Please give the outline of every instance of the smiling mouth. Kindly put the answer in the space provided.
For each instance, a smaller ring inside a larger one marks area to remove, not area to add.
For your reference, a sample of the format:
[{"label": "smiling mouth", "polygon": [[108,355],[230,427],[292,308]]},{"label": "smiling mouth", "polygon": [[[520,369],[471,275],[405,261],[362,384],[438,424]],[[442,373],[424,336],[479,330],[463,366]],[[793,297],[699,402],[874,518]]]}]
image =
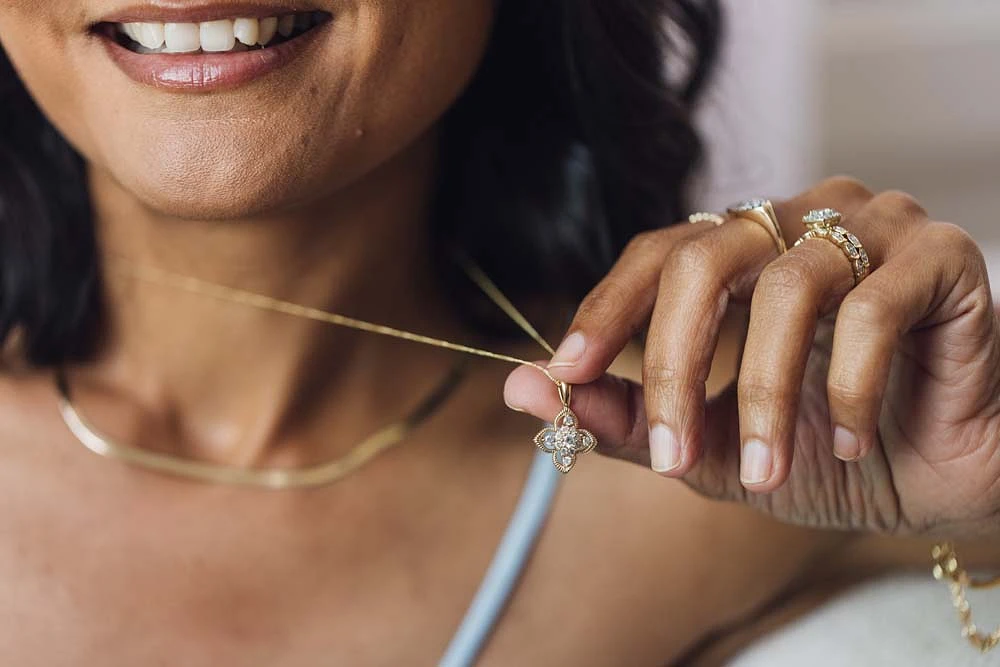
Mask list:
[{"label": "smiling mouth", "polygon": [[269,17],[238,17],[199,22],[182,23],[146,22],[103,22],[94,26],[94,32],[110,40],[133,53],[145,55],[160,54],[185,54],[190,55],[236,53],[258,50],[266,50],[297,39],[331,19],[330,13],[319,11],[292,13]]}]

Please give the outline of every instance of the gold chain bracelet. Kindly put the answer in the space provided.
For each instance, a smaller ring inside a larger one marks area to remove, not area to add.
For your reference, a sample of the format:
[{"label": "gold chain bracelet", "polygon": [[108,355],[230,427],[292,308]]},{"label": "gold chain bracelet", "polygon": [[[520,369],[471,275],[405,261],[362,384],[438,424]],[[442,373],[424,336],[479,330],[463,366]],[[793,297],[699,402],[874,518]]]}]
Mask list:
[{"label": "gold chain bracelet", "polygon": [[961,631],[963,636],[982,653],[988,652],[1000,644],[1000,627],[988,634],[981,632],[973,621],[971,608],[966,596],[966,589],[984,589],[1000,586],[1000,576],[981,581],[973,580],[960,565],[956,551],[951,543],[944,542],[933,546],[932,555],[934,560],[933,575],[936,579],[947,583],[962,626]]}]

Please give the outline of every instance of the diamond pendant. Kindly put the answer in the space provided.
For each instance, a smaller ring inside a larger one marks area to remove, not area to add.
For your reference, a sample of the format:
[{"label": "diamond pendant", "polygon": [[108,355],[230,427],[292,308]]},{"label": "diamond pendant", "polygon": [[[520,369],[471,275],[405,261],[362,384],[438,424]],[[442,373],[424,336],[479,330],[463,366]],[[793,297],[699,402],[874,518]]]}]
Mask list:
[{"label": "diamond pendant", "polygon": [[534,438],[535,445],[544,452],[552,454],[553,464],[562,473],[568,473],[576,462],[578,455],[589,452],[597,446],[597,439],[592,433],[579,427],[579,423],[575,413],[569,408],[569,390],[567,385],[560,385],[560,394],[564,407],[553,421],[553,426],[542,429]]}]

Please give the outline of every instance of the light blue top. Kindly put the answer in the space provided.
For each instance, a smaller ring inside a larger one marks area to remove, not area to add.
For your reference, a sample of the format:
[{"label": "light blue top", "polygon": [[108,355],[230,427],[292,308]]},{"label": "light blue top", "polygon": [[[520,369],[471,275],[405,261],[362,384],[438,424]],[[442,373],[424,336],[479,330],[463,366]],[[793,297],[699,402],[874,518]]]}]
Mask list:
[{"label": "light blue top", "polygon": [[438,667],[469,667],[473,665],[489,638],[515,588],[549,512],[561,475],[553,464],[551,455],[538,451],[535,457],[518,503],[485,576],[457,631],[440,662]]}]

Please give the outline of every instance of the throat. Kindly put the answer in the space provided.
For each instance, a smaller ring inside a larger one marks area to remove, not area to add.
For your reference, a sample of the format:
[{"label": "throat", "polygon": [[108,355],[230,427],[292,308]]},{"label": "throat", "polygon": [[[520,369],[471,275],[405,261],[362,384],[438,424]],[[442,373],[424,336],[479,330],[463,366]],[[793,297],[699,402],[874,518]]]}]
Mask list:
[{"label": "throat", "polygon": [[78,407],[102,432],[148,448],[233,465],[311,465],[334,457],[387,423],[400,418],[441,380],[455,360],[454,353],[223,300],[141,280],[110,270],[112,257],[309,307],[450,340],[470,339],[438,282],[426,217],[433,152],[426,143],[374,181],[291,211],[238,220],[210,221],[175,218],[150,209],[130,195],[107,174],[95,171],[90,177],[102,264],[104,315],[100,352],[92,363],[72,369],[69,378]]}]

